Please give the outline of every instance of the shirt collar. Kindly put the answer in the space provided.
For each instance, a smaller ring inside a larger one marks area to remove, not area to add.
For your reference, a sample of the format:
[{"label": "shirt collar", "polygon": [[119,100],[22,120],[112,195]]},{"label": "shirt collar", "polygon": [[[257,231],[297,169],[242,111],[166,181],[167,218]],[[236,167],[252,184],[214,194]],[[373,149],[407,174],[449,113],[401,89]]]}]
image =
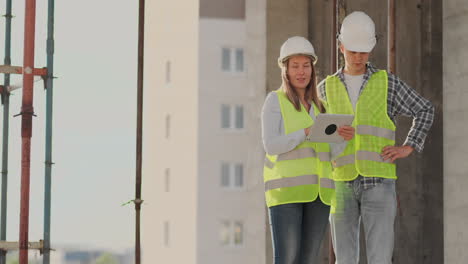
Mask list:
[{"label": "shirt collar", "polygon": [[[373,74],[377,72],[378,72],[378,70],[372,63],[368,62],[366,65],[366,71],[363,78],[365,82],[366,81],[370,78],[370,76]],[[342,82],[344,83],[344,67],[341,67],[334,75],[339,77]]]}]

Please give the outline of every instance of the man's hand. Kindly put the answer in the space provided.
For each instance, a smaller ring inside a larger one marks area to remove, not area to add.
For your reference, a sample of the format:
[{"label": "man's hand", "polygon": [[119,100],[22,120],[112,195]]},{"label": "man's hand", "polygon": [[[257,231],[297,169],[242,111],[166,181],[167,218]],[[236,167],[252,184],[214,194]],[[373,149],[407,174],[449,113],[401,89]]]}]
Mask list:
[{"label": "man's hand", "polygon": [[351,140],[354,136],[355,130],[353,127],[349,126],[342,126],[338,128],[338,134],[342,137],[347,141]]},{"label": "man's hand", "polygon": [[410,146],[387,146],[382,149],[381,157],[385,160],[390,159],[392,163],[393,162],[397,159],[401,158],[405,158],[409,156],[414,150],[414,148]]}]

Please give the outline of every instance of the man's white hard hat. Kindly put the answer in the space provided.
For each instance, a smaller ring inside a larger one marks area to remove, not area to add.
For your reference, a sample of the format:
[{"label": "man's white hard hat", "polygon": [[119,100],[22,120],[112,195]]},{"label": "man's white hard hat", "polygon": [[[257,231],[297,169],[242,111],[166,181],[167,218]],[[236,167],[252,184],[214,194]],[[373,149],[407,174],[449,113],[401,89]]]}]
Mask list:
[{"label": "man's white hard hat", "polygon": [[370,52],[374,47],[376,43],[375,29],[375,25],[371,18],[368,15],[361,11],[353,12],[344,18],[341,28],[339,37],[339,41],[344,45],[345,49],[352,51],[359,52]]},{"label": "man's white hard hat", "polygon": [[313,63],[317,62],[317,57],[314,49],[312,45],[306,38],[298,36],[294,36],[286,40],[281,47],[280,51],[280,55],[278,59],[278,63],[281,68],[282,64],[290,57],[296,55],[304,55],[309,56],[313,58]]}]

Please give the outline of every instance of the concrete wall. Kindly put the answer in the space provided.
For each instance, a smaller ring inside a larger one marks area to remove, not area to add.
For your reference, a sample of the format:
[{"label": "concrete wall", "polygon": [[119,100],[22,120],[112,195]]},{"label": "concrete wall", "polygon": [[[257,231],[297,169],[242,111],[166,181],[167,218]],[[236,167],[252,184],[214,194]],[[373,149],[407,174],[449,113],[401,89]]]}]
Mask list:
[{"label": "concrete wall", "polygon": [[304,0],[267,0],[267,15],[266,20],[267,24],[266,31],[267,43],[266,41],[267,55],[267,90],[272,91],[278,89],[281,84],[280,70],[278,66],[277,59],[278,59],[281,45],[290,37],[295,36],[300,36],[307,37],[308,31],[308,1]]},{"label": "concrete wall", "polygon": [[[198,125],[198,46],[199,0],[191,0],[181,5],[176,1],[147,1],[146,27],[144,117],[143,189],[142,194],[144,201],[142,208],[142,264],[162,263],[196,263],[196,249],[197,181],[198,159],[197,155]],[[170,168],[170,192],[165,191],[165,168]],[[165,132],[165,118],[168,113],[171,117],[170,134],[166,139]],[[166,83],[166,61],[171,62],[171,81]],[[169,244],[165,245],[164,222],[169,222]]]},{"label": "concrete wall", "polygon": [[468,92],[467,88],[468,78],[468,51],[466,47],[468,43],[468,2],[464,0],[448,0],[443,3],[443,28],[444,32],[443,43],[444,68],[443,73],[444,83],[443,92],[444,102],[443,106],[444,120],[443,124],[444,130],[444,221],[445,263],[465,263],[468,258],[468,229],[466,225],[468,214],[467,192],[468,188],[467,165],[466,158],[468,154],[468,142],[465,137],[468,132],[468,127],[466,123],[468,112]]},{"label": "concrete wall", "polygon": [[308,18],[308,35],[315,49],[318,59],[316,65],[315,63],[317,79],[319,81],[323,79],[328,75],[332,73],[331,65],[332,39],[332,9],[333,1],[311,1],[309,5],[309,14],[311,14]]}]

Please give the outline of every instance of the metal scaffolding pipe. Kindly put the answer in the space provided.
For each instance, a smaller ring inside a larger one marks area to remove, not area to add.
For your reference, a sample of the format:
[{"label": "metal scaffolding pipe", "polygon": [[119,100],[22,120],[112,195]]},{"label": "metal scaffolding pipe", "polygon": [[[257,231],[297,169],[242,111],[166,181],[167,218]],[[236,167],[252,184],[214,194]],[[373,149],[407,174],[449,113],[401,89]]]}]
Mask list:
[{"label": "metal scaffolding pipe", "polygon": [[138,56],[137,89],[137,131],[136,154],[136,196],[134,201],[136,214],[135,239],[135,264],[140,264],[141,262],[140,228],[140,217],[141,205],[143,201],[141,198],[142,176],[142,138],[143,116],[143,81],[144,59],[144,33],[145,11],[145,0],[139,0],[139,12],[138,35]]},{"label": "metal scaffolding pipe", "polygon": [[395,0],[388,0],[388,19],[387,23],[388,29],[388,46],[387,59],[388,71],[392,73],[395,73],[396,69],[396,61],[395,57],[396,51],[396,30],[395,32],[396,24],[395,17],[396,11],[395,4]]},{"label": "metal scaffolding pipe", "polygon": [[333,0],[332,17],[332,36],[331,63],[331,73],[333,73],[338,70],[337,69],[337,64],[338,66],[337,59],[337,12],[338,14],[337,0]]},{"label": "metal scaffolding pipe", "polygon": [[[8,178],[8,168],[9,124],[9,100],[10,94],[7,88],[10,84],[10,74],[4,74],[4,89],[2,94],[3,112],[3,128],[2,151],[2,177],[1,200],[1,216],[0,239],[2,241],[6,241],[7,225],[7,200]],[[12,4],[11,0],[6,0],[6,12],[5,17],[6,21],[5,26],[5,52],[4,65],[11,65],[11,30],[12,8]],[[0,264],[6,264],[6,250],[0,250]]]},{"label": "metal scaffolding pipe", "polygon": [[21,125],[22,149],[21,162],[21,193],[20,208],[19,255],[19,264],[28,264],[28,240],[29,218],[30,175],[31,140],[32,134],[32,118],[34,114],[33,101],[33,80],[35,37],[36,0],[25,0],[25,25],[24,38],[23,77],[23,91],[21,113],[22,122]]},{"label": "metal scaffolding pipe", "polygon": [[46,131],[45,142],[46,140],[45,148],[45,176],[44,205],[44,230],[43,239],[44,243],[43,256],[43,264],[50,264],[50,237],[51,215],[51,189],[52,181],[51,177],[52,171],[52,131],[53,109],[53,73],[54,51],[54,20],[55,0],[48,0],[48,14],[47,51],[47,76],[45,84],[46,92]]}]

